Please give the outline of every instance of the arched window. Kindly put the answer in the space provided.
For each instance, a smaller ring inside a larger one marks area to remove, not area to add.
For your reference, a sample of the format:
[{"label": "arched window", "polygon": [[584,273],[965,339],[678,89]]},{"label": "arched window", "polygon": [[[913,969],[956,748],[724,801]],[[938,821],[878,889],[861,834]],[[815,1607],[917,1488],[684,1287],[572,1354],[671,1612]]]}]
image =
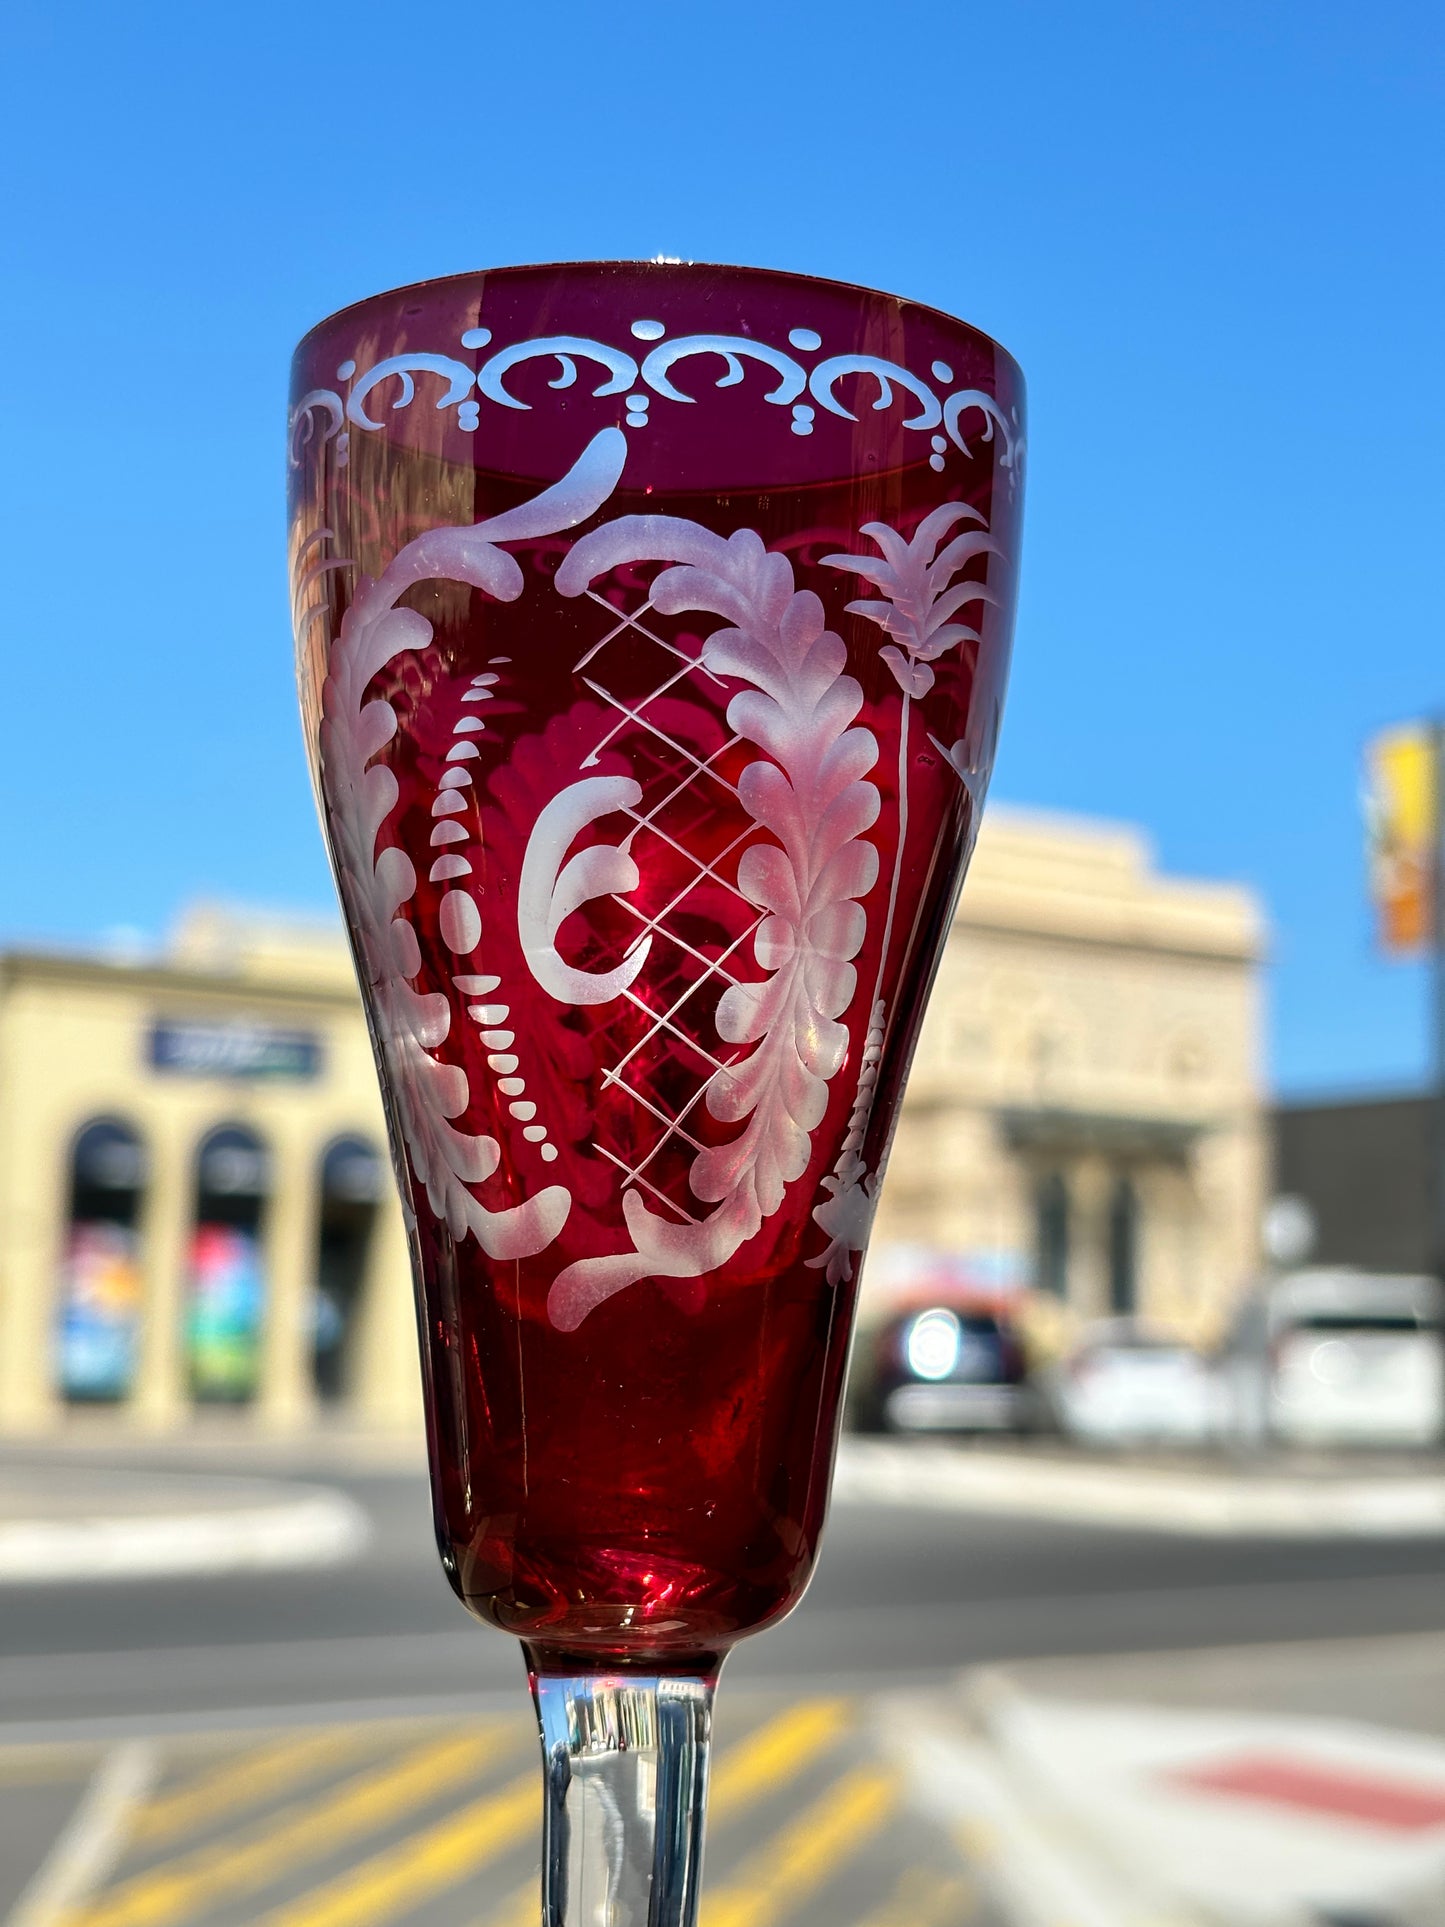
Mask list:
[{"label": "arched window", "polygon": [[1137,1258],[1138,1254],[1138,1199],[1136,1189],[1129,1177],[1121,1175],[1116,1181],[1110,1198],[1108,1251],[1110,1309],[1117,1316],[1129,1316],[1135,1313],[1138,1303]]},{"label": "arched window", "polygon": [[1038,1180],[1035,1191],[1035,1283],[1037,1289],[1062,1299],[1067,1297],[1070,1235],[1070,1201],[1067,1180],[1061,1171],[1050,1171]]},{"label": "arched window", "polygon": [[320,1174],[319,1244],[315,1285],[313,1371],[317,1394],[327,1402],[343,1399],[351,1388],[354,1345],[377,1209],[385,1185],[385,1169],[376,1148],[361,1137],[348,1136],[332,1141],[322,1156]]},{"label": "arched window", "polygon": [[271,1185],[270,1158],[261,1139],[247,1126],[232,1124],[213,1129],[200,1144],[196,1164],[195,1216],[190,1255],[186,1345],[192,1395],[201,1402],[242,1403],[253,1397],[258,1385],[266,1294],[261,1238]]},{"label": "arched window", "polygon": [[147,1174],[146,1150],[136,1129],[116,1118],[96,1118],[81,1126],[73,1141],[69,1161],[68,1206],[59,1294],[56,1367],[61,1396],[72,1402],[118,1401],[129,1395],[136,1370],[143,1297],[138,1232]]}]

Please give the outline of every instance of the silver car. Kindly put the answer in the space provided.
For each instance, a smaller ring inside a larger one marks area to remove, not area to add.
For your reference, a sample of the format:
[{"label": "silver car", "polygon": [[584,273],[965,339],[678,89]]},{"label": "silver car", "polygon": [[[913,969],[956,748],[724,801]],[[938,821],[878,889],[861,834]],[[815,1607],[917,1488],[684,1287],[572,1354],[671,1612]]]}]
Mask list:
[{"label": "silver car", "polygon": [[1235,1440],[1246,1445],[1360,1446],[1429,1447],[1445,1439],[1445,1289],[1432,1277],[1309,1268],[1266,1281],[1246,1296],[1219,1360],[1228,1429]]},{"label": "silver car", "polygon": [[1050,1401],[1061,1430],[1080,1443],[1106,1447],[1150,1444],[1196,1446],[1211,1442],[1218,1432],[1219,1386],[1208,1362],[1178,1336],[1138,1319],[1117,1318],[1088,1325],[1050,1378]]}]

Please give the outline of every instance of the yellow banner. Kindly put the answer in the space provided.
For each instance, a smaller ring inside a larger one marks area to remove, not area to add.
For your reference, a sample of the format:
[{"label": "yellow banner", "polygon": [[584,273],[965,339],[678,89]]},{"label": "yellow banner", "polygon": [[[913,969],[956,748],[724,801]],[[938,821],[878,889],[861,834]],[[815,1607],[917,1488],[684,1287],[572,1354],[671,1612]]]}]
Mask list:
[{"label": "yellow banner", "polygon": [[1377,911],[1379,942],[1387,955],[1417,955],[1431,946],[1434,923],[1434,891],[1438,829],[1436,735],[1430,727],[1417,723],[1382,732],[1367,745],[1366,821],[1369,846],[1371,894]]}]

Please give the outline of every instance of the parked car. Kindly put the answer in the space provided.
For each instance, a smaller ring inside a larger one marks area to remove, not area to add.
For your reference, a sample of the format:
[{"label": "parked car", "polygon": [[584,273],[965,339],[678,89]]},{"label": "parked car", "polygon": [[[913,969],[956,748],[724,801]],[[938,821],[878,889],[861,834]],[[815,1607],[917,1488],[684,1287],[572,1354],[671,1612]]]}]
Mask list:
[{"label": "parked car", "polygon": [[1037,1411],[1018,1325],[1000,1309],[939,1300],[898,1309],[881,1325],[861,1335],[853,1370],[852,1406],[859,1429],[899,1432],[1001,1432],[1029,1429]]},{"label": "parked car", "polygon": [[1246,1297],[1219,1360],[1230,1434],[1242,1444],[1426,1446],[1439,1443],[1445,1433],[1445,1289],[1432,1277],[1370,1273],[1343,1269],[1308,1269],[1264,1282]]},{"label": "parked car", "polygon": [[1050,1403],[1061,1431],[1082,1443],[1112,1447],[1150,1443],[1204,1444],[1216,1437],[1219,1427],[1219,1388],[1210,1363],[1179,1337],[1135,1318],[1115,1318],[1088,1325],[1067,1355],[1049,1376]]}]

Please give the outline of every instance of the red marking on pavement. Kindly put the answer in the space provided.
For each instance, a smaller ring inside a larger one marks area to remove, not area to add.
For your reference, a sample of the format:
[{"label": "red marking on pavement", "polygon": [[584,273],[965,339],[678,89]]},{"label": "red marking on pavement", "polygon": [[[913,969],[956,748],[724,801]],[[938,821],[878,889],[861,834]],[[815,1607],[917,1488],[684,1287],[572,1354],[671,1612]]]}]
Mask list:
[{"label": "red marking on pavement", "polygon": [[1166,1778],[1174,1785],[1355,1821],[1392,1832],[1417,1833],[1445,1826],[1445,1787],[1422,1785],[1371,1773],[1355,1772],[1285,1756],[1252,1754],[1167,1774]]}]

